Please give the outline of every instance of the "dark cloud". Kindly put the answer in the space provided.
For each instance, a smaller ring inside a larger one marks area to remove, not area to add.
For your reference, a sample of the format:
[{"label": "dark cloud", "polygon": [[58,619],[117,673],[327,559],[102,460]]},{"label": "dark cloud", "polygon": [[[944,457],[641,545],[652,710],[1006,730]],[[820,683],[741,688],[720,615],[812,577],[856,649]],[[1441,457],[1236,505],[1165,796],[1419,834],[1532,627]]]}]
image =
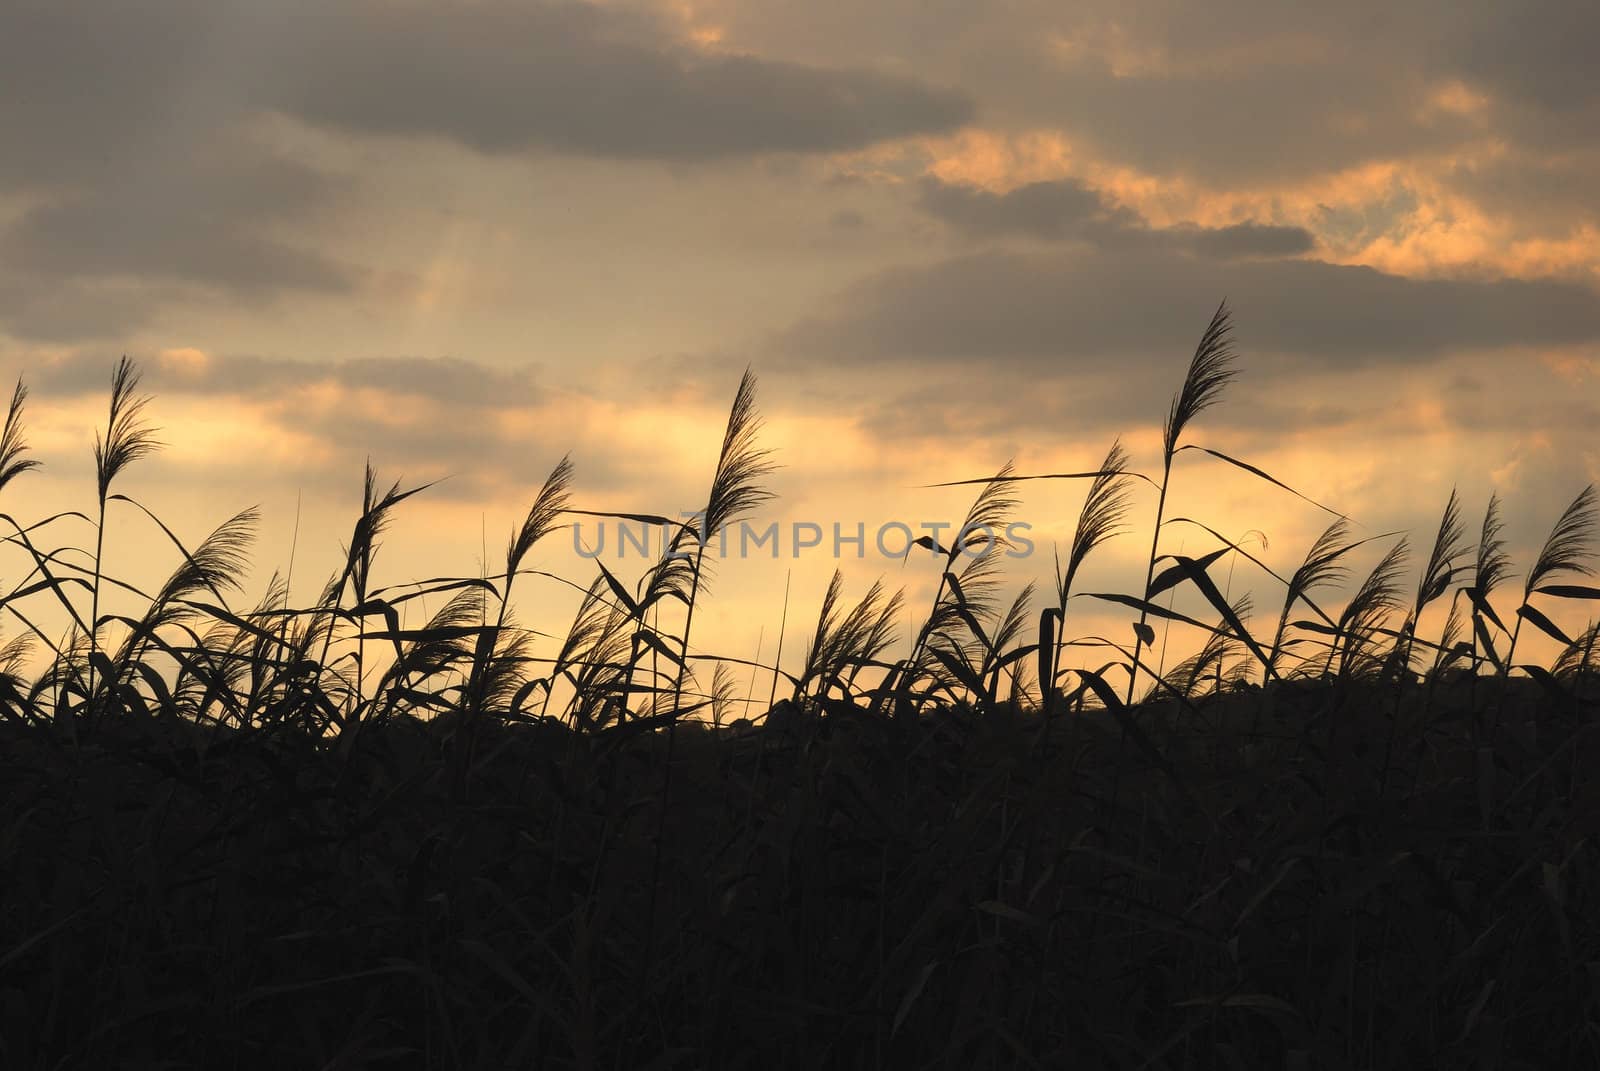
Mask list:
[{"label": "dark cloud", "polygon": [[[1167,0],[1141,0],[1082,15],[1075,28],[1089,45],[1064,63],[1041,62],[1023,92],[1035,114],[1053,115],[1111,155],[1160,172],[1190,174],[1218,184],[1296,179],[1376,161],[1423,159],[1492,141],[1535,151],[1531,157],[1600,143],[1600,85],[1592,76],[1592,42],[1600,37],[1600,7],[1563,0],[1508,5],[1490,0],[1428,0],[1400,5],[1364,0],[1342,5],[1279,5],[1260,0],[1236,0],[1196,8]],[[1484,111],[1439,106],[1435,95],[1457,83],[1487,98]],[[1115,60],[1091,46],[1109,32],[1127,54],[1148,60],[1130,71],[1117,71]],[[1050,80],[1059,86],[1055,96],[1041,92]]]},{"label": "dark cloud", "polygon": [[336,292],[351,289],[354,273],[328,257],[253,233],[248,222],[253,211],[185,201],[180,194],[163,188],[144,197],[122,191],[106,191],[54,203],[32,210],[0,238],[0,255],[36,276],[45,275],[56,279],[108,277],[171,279],[228,290],[236,295],[270,296],[289,290]]},{"label": "dark cloud", "polygon": [[1209,262],[1172,253],[1114,253],[1078,250],[1048,255],[988,252],[878,275],[840,296],[834,307],[782,333],[775,342],[777,352],[821,361],[871,358],[936,363],[1008,360],[1043,369],[1064,361],[1117,359],[1123,372],[1189,347],[1217,301],[1226,296],[1241,318],[1240,344],[1254,351],[1303,357],[1338,368],[1370,362],[1427,360],[1457,351],[1580,343],[1600,339],[1600,297],[1584,287],[1556,280],[1422,280],[1310,260]]},{"label": "dark cloud", "polygon": [[68,343],[117,335],[146,323],[151,314],[152,296],[149,288],[132,289],[122,286],[28,274],[25,270],[0,271],[0,332],[19,339],[37,342]]},{"label": "dark cloud", "polygon": [[1200,254],[1220,259],[1259,257],[1265,258],[1297,256],[1312,251],[1316,245],[1314,237],[1305,228],[1253,223],[1243,223],[1219,228],[1197,228],[1191,239],[1193,248]]},{"label": "dark cloud", "polygon": [[972,103],[960,93],[868,69],[830,69],[745,56],[706,53],[683,44],[665,24],[615,8],[579,3],[436,5],[347,1],[331,4],[201,4],[185,0],[111,7],[87,17],[50,4],[24,0],[0,9],[0,63],[12,89],[0,97],[0,185],[47,188],[62,182],[94,182],[128,156],[204,134],[268,108],[351,132],[438,136],[490,153],[545,149],[609,157],[684,160],[770,152],[810,152],[858,148],[886,138],[951,130],[972,118]]},{"label": "dark cloud", "polygon": [[[1387,75],[1369,80],[1353,79],[1349,68],[1331,64],[1294,72],[1278,69],[1245,69],[1227,74],[1145,74],[1123,77],[1092,67],[1062,71],[1055,77],[1056,93],[1037,92],[1038,119],[1058,122],[1070,132],[1091,141],[1099,153],[1159,174],[1191,175],[1211,185],[1294,181],[1371,162],[1444,152],[1476,139],[1479,130],[1465,117],[1446,114],[1426,118],[1418,116],[1428,88],[1420,77]],[[1396,100],[1412,102],[1410,107],[1395,107]],[[1046,102],[1065,101],[1058,111]]]},{"label": "dark cloud", "polygon": [[[211,295],[260,301],[294,291],[343,292],[355,285],[359,272],[322,251],[295,244],[281,230],[325,222],[349,192],[343,182],[251,139],[247,91],[259,83],[261,60],[249,53],[249,40],[270,52],[271,37],[255,33],[259,12],[240,6],[171,3],[107,8],[91,17],[28,1],[0,9],[0,65],[17,91],[0,94],[0,190],[21,191],[29,207],[0,232],[0,329],[20,339],[70,341],[114,335],[138,326],[164,304]],[[100,307],[94,295],[110,297],[110,308]],[[78,299],[64,308],[61,294]]]},{"label": "dark cloud", "polygon": [[1181,0],[1090,0],[1066,5],[1050,0],[1013,0],[1000,15],[994,3],[933,3],[899,0],[868,4],[829,0],[798,6],[775,0],[711,0],[711,18],[731,25],[730,34],[772,55],[815,57],[843,48],[848,55],[892,55],[929,78],[954,80],[974,93],[990,125],[1011,130],[1063,130],[1076,150],[1164,175],[1181,174],[1215,185],[1297,179],[1363,163],[1433,153],[1463,144],[1480,133],[1468,117],[1426,111],[1426,98],[1436,82],[1458,75],[1438,42],[1461,17],[1458,4],[1437,0],[1402,5],[1365,0],[1335,5],[1287,5],[1266,0],[1232,0],[1200,5]]},{"label": "dark cloud", "polygon": [[949,131],[969,121],[974,111],[966,96],[906,78],[864,70],[834,70],[745,56],[702,53],[664,39],[663,29],[586,4],[453,8],[400,4],[374,7],[349,6],[317,20],[318,35],[307,42],[295,75],[276,86],[275,103],[291,115],[353,132],[444,137],[488,154],[543,149],[605,157],[695,160],[761,153],[839,151],[913,134]]},{"label": "dark cloud", "polygon": [[[665,23],[615,8],[580,3],[436,5],[364,2],[262,4],[168,0],[83,13],[32,0],[0,6],[0,69],[6,72],[0,112],[0,193],[22,193],[25,212],[0,232],[0,330],[17,338],[68,340],[100,337],[136,325],[167,297],[272,300],[294,292],[343,293],[359,285],[365,273],[333,252],[326,224],[350,209],[356,184],[292,157],[265,132],[274,112],[346,134],[432,136],[485,153],[560,152],[599,157],[680,161],[860,148],[884,139],[953,129],[972,117],[972,104],[959,93],[867,69],[839,70],[701,51],[682,42]],[[104,284],[118,287],[126,314],[62,317],[56,294]]]},{"label": "dark cloud", "polygon": [[[1600,39],[1600,6],[1569,0],[1531,0],[1511,6],[1487,0],[1470,0],[1461,11],[1467,17],[1454,20],[1443,36],[1456,69],[1465,78],[1545,114],[1558,117],[1593,117],[1600,102],[1600,87],[1594,77],[1594,43]],[[1591,139],[1600,135],[1600,129],[1590,128]]]},{"label": "dark cloud", "polygon": [[[993,4],[884,0],[870,4],[831,0],[796,6],[783,0],[707,0],[710,18],[729,27],[730,38],[774,56],[892,56],[930,78],[955,80],[980,100],[988,123],[1009,130],[1063,129],[1078,152],[1216,186],[1296,181],[1372,162],[1437,159],[1443,153],[1488,142],[1547,153],[1600,144],[1600,81],[1592,76],[1594,40],[1600,39],[1600,6],[1569,0],[1508,4],[1494,0],[1354,0],[1338,4],[1285,4],[1272,0],[1225,0],[1203,5],[1184,0],[1010,0],[999,18]],[[1490,98],[1486,111],[1438,107],[1437,93],[1458,84]]]},{"label": "dark cloud", "polygon": [[1140,214],[1115,204],[1094,189],[1074,179],[1034,182],[1000,194],[973,186],[949,184],[932,177],[923,180],[917,207],[969,236],[979,238],[1016,237],[1055,241],[1080,239],[1111,250],[1178,249],[1217,259],[1287,257],[1310,252],[1317,245],[1313,236],[1303,228],[1247,222],[1214,229],[1188,224],[1167,228],[1152,228]]},{"label": "dark cloud", "polygon": [[98,183],[153,144],[182,133],[183,120],[191,113],[186,100],[197,92],[191,76],[210,21],[203,8],[177,3],[110,5],[90,13],[36,0],[18,0],[0,7],[0,69],[6,72],[6,90],[0,97],[0,187],[51,190],[63,184]]},{"label": "dark cloud", "polygon": [[[1114,437],[1159,424],[1180,384],[1188,355],[1177,348],[1140,363],[1138,381],[1129,384],[1124,363],[1067,366],[1042,372],[1032,367],[988,365],[979,376],[968,367],[926,366],[910,384],[900,365],[855,374],[857,389],[828,403],[829,411],[852,413],[865,433],[874,440],[899,445],[982,444],[988,455],[1001,459],[1061,442],[1088,439],[1102,449]],[[1227,391],[1224,406],[1207,421],[1226,426],[1231,436],[1259,440],[1267,450],[1278,448],[1283,432],[1326,434],[1347,431],[1367,420],[1386,400],[1380,371],[1370,371],[1362,378],[1342,377],[1339,391],[1330,392],[1303,368],[1289,379],[1245,355],[1242,378]]]}]

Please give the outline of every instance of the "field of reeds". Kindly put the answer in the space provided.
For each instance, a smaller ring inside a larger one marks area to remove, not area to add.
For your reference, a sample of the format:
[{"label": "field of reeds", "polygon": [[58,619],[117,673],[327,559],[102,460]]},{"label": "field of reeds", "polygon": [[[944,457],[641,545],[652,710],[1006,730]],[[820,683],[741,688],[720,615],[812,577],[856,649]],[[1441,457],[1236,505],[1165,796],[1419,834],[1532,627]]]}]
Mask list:
[{"label": "field of reeds", "polygon": [[[1497,498],[1471,530],[1454,493],[1414,564],[1409,535],[1359,537],[1338,513],[1287,577],[1195,519],[1211,549],[1172,554],[1167,503],[1176,458],[1189,450],[1295,494],[1268,473],[1190,439],[1237,372],[1225,308],[1209,323],[1167,412],[1159,457],[1141,472],[1119,442],[1085,472],[982,478],[948,547],[926,536],[911,552],[937,562],[942,578],[919,628],[903,635],[904,597],[876,585],[852,601],[835,575],[803,650],[768,666],[696,652],[691,634],[713,562],[702,537],[754,515],[771,499],[752,376],[739,383],[703,511],[688,523],[630,513],[676,533],[642,579],[540,576],[583,593],[563,640],[535,635],[536,601],[522,597],[540,540],[585,512],[565,458],[550,473],[493,574],[378,584],[380,538],[422,488],[383,483],[371,468],[341,568],[309,607],[292,606],[276,577],[257,606],[238,605],[256,514],[242,511],[202,538],[170,527],[128,492],[130,469],[158,447],[150,402],[126,358],[115,367],[88,511],[40,518],[16,516],[31,468],[19,382],[0,439],[4,646],[0,650],[0,1066],[7,1068],[1017,1068],[1560,1068],[1600,1066],[1600,759],[1595,491],[1581,490],[1531,561],[1512,561]],[[1055,480],[1084,503],[1050,590],[1005,597],[1001,532],[1022,480]],[[154,587],[102,571],[109,510],[138,516],[176,564]],[[1079,591],[1083,563],[1111,539],[1148,540],[1144,585],[1130,592]],[[1083,635],[1072,624],[1083,599],[1126,612],[1127,637]],[[1172,667],[1152,656],[1160,627],[1193,635],[1199,652]],[[765,714],[746,716],[735,683],[763,670],[773,683]],[[1233,568],[1261,578],[1251,595],[1229,599],[1220,575]],[[1553,662],[1526,662],[1531,633],[1559,646]]]}]

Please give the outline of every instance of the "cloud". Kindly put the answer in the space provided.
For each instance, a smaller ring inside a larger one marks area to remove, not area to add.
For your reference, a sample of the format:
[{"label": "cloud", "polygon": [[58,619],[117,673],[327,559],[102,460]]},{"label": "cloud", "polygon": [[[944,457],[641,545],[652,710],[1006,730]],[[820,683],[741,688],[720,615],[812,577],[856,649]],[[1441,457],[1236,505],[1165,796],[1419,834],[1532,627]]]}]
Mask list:
[{"label": "cloud", "polygon": [[[224,289],[236,295],[269,296],[290,290],[336,292],[351,289],[354,273],[331,258],[258,233],[252,224],[306,207],[273,203],[260,182],[237,183],[226,177],[185,175],[181,181],[145,190],[104,189],[55,201],[29,211],[0,238],[0,254],[35,277],[68,278],[122,277],[175,280]],[[261,199],[251,203],[251,191]]]},{"label": "cloud", "polygon": [[[553,385],[536,367],[500,368],[453,357],[374,357],[326,362],[251,356],[220,356],[189,348],[134,356],[141,374],[140,391],[155,398],[146,415],[162,429],[169,480],[251,487],[263,483],[262,467],[270,467],[274,482],[335,496],[344,495],[366,460],[413,483],[448,477],[428,497],[458,503],[520,496],[570,450],[589,493],[607,496],[619,508],[674,509],[704,493],[728,399],[685,392],[650,403],[613,401],[589,390]],[[34,427],[64,409],[102,414],[115,360],[98,351],[76,350],[53,356],[23,354],[23,378],[31,390]],[[674,495],[666,504],[622,501],[642,488]],[[241,453],[239,441],[258,445]]]},{"label": "cloud", "polygon": [[1073,179],[1032,182],[1002,193],[928,177],[923,180],[917,207],[966,235],[980,239],[1014,237],[1053,241],[1083,240],[1108,249],[1178,249],[1217,259],[1296,256],[1315,249],[1315,238],[1304,228],[1247,222],[1216,228],[1187,224],[1155,229],[1134,210],[1116,204],[1083,182]]},{"label": "cloud", "polygon": [[1219,259],[1258,257],[1268,258],[1297,256],[1312,251],[1316,245],[1315,239],[1309,231],[1301,227],[1260,224],[1251,222],[1216,228],[1196,228],[1190,241],[1196,252]]},{"label": "cloud", "polygon": [[979,187],[948,183],[929,176],[923,180],[918,205],[923,211],[968,234],[983,236],[1019,236],[1050,239],[1081,237],[1092,224],[1129,228],[1143,225],[1138,215],[1112,205],[1097,191],[1074,179],[1030,183],[1000,194]]},{"label": "cloud", "polygon": [[1570,232],[1575,226],[1600,224],[1600,203],[1594,193],[1600,186],[1600,143],[1586,151],[1571,151],[1547,157],[1510,156],[1502,155],[1486,160],[1457,163],[1446,176],[1450,186],[1470,198],[1498,220],[1515,220],[1527,234],[1560,236]]},{"label": "cloud", "polygon": [[251,35],[265,49],[271,38],[253,34],[246,8],[200,7],[174,2],[107,9],[89,17],[71,15],[52,5],[23,3],[0,8],[0,65],[23,91],[0,95],[0,193],[14,192],[19,207],[0,229],[0,329],[19,339],[72,341],[117,335],[145,324],[159,308],[206,295],[262,302],[293,292],[342,293],[354,288],[361,273],[329,252],[296,240],[295,230],[324,223],[347,204],[348,184],[310,163],[291,158],[256,135],[247,97],[264,61],[247,48]]},{"label": "cloud", "polygon": [[699,160],[773,152],[826,152],[860,148],[886,139],[951,130],[971,120],[974,107],[964,95],[900,76],[863,69],[838,70],[732,54],[707,53],[668,38],[663,27],[589,4],[451,7],[403,3],[374,7],[348,5],[317,20],[318,33],[299,54],[296,75],[276,85],[272,103],[298,118],[355,133],[443,137],[486,154],[547,150],[626,159]]},{"label": "cloud", "polygon": [[1455,65],[1461,74],[1549,117],[1593,118],[1600,107],[1600,89],[1593,76],[1593,42],[1600,38],[1600,10],[1589,4],[1552,0],[1532,0],[1515,8],[1485,1],[1467,5],[1468,17],[1453,24],[1451,31],[1443,35]]},{"label": "cloud", "polygon": [[879,274],[843,293],[831,308],[782,332],[772,342],[776,354],[821,361],[893,360],[926,365],[1002,360],[1035,368],[1060,368],[1060,363],[1116,359],[1125,374],[1145,361],[1187,350],[1216,302],[1226,296],[1241,318],[1241,344],[1253,351],[1301,357],[1333,368],[1388,361],[1412,363],[1462,351],[1591,343],[1600,339],[1600,297],[1583,286],[1556,280],[1412,279],[1368,269],[1309,260],[1212,262],[1169,252],[1117,252],[1077,249],[1046,253],[983,252]]},{"label": "cloud", "polygon": [[[362,170],[369,162],[348,151],[351,136],[432,138],[490,155],[560,153],[617,160],[696,161],[864,148],[880,140],[952,130],[971,119],[974,105],[960,93],[869,68],[836,69],[702,50],[662,20],[586,3],[432,5],[348,0],[263,5],[166,0],[83,15],[25,0],[0,7],[0,66],[14,90],[0,98],[0,330],[18,339],[69,341],[100,338],[138,327],[177,301],[274,302],[295,294],[345,294],[372,283],[375,275],[338,244],[354,231],[331,225],[361,213],[380,178]],[[62,315],[60,294],[115,289],[119,314]],[[337,134],[344,147],[316,139],[307,126]]]},{"label": "cloud", "polygon": [[[528,369],[504,370],[453,357],[369,357],[325,362],[245,355],[218,357],[187,349],[165,351],[152,360],[140,361],[141,381],[147,390],[213,398],[228,397],[267,400],[310,385],[326,384],[350,391],[370,390],[395,397],[423,398],[445,405],[514,406],[532,403],[540,396],[533,374]],[[80,350],[42,363],[27,376],[39,394],[69,397],[102,393],[108,386],[114,362],[95,352]]]},{"label": "cloud", "polygon": [[1435,80],[1456,75],[1437,55],[1443,28],[1476,14],[1440,0],[1401,6],[1366,0],[1330,9],[1247,0],[1193,6],[1173,0],[1095,0],[1067,5],[1041,0],[1005,3],[930,4],[899,0],[864,5],[825,0],[798,8],[771,0],[703,0],[695,8],[726,27],[728,39],[775,55],[813,57],[841,47],[847,55],[891,55],[930,78],[957,80],[981,102],[986,121],[1008,130],[1058,129],[1081,151],[1160,174],[1193,176],[1211,184],[1287,180],[1368,161],[1445,150],[1477,135],[1472,117],[1415,108]]},{"label": "cloud", "polygon": [[1422,119],[1392,106],[1395,99],[1421,98],[1426,86],[1418,77],[1353,80],[1347,68],[1321,64],[1297,73],[1273,69],[1245,69],[1228,76],[1155,74],[1121,77],[1094,67],[1061,70],[1055,94],[1039,93],[1039,101],[1059,99],[1070,103],[1037,115],[1090,142],[1101,155],[1159,174],[1190,176],[1208,185],[1287,183],[1375,161],[1447,152],[1474,139],[1480,131],[1468,118],[1448,114]]},{"label": "cloud", "polygon": [[0,156],[0,188],[48,191],[64,184],[96,183],[147,148],[167,122],[181,128],[189,112],[183,107],[185,72],[194,63],[191,49],[203,42],[208,21],[202,9],[171,3],[135,6],[111,5],[90,15],[32,0],[0,6],[0,68],[7,72],[8,91],[0,96],[0,142],[8,147]]},{"label": "cloud", "polygon": [[993,2],[932,5],[911,0],[885,0],[869,5],[826,0],[798,7],[777,0],[695,0],[695,13],[724,29],[726,39],[773,56],[889,56],[932,79],[954,80],[980,101],[986,125],[1005,132],[1052,131],[1066,139],[1077,159],[1091,158],[1169,180],[1191,180],[1211,189],[1280,187],[1371,164],[1436,161],[1491,147],[1509,149],[1517,165],[1600,144],[1600,84],[1592,76],[1592,41],[1600,36],[1600,9],[1570,0],[1538,0],[1530,5],[1508,5],[1490,0],[1360,0],[1338,5],[1287,5],[1267,0],[1226,0],[1201,6],[1174,0],[1089,0],[1065,6],[1052,0],[1013,0],[999,17]]},{"label": "cloud", "polygon": [[489,154],[541,149],[609,157],[684,160],[770,152],[811,152],[858,148],[880,140],[952,129],[970,120],[974,108],[965,94],[869,69],[836,69],[700,50],[658,19],[588,3],[434,5],[346,0],[331,4],[204,4],[178,0],[100,11],[92,19],[26,0],[0,9],[0,62],[20,91],[0,98],[0,134],[9,148],[0,164],[0,184],[47,188],[56,183],[88,181],[149,144],[208,132],[267,109],[355,133],[438,136]]},{"label": "cloud", "polygon": [[14,270],[0,270],[0,331],[20,340],[57,343],[112,336],[137,328],[150,320],[153,293],[149,287],[130,288],[112,283],[83,282]]}]

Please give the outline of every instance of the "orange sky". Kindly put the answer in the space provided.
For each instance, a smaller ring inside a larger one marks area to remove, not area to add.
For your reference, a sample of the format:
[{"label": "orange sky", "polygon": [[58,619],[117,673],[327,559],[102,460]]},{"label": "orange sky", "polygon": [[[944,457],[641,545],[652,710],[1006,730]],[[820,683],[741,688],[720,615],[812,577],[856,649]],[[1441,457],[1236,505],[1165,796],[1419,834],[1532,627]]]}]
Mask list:
[{"label": "orange sky", "polygon": [[[30,438],[44,467],[8,488],[4,511],[28,518],[91,503],[90,446],[117,356],[139,360],[167,449],[129,472],[124,487],[191,539],[251,503],[264,507],[255,590],[293,554],[297,593],[309,599],[350,532],[366,457],[388,478],[449,479],[403,508],[381,558],[382,580],[474,573],[498,551],[550,467],[570,451],[581,507],[675,514],[701,503],[739,372],[754,367],[780,494],[761,523],[911,524],[957,519],[969,493],[924,485],[990,474],[1011,458],[1021,473],[1090,469],[1120,434],[1140,471],[1155,474],[1160,423],[1210,311],[1226,296],[1236,316],[1241,377],[1188,440],[1239,455],[1352,518],[1363,535],[1405,528],[1422,556],[1453,485],[1474,532],[1491,491],[1505,499],[1515,561],[1524,567],[1562,507],[1600,474],[1600,209],[1600,97],[1583,43],[1600,37],[1600,13],[1569,3],[1490,11],[1437,2],[1300,11],[1250,0],[1198,7],[1159,0],[1091,4],[618,0],[601,4],[347,2],[299,7],[165,0],[84,20],[30,3],[0,11],[0,64],[30,89],[0,103],[0,374],[31,386]],[[772,649],[786,579],[793,579],[785,661],[798,656],[831,570],[842,564],[853,600],[878,576],[907,589],[916,624],[938,574],[922,563],[810,553],[796,559],[720,562],[694,645],[743,657]],[[1290,571],[1328,518],[1313,507],[1218,464],[1186,454],[1173,479],[1174,508],[1231,535],[1258,530],[1274,568]],[[1049,573],[1051,539],[1065,541],[1084,489],[1071,483],[1028,484],[1018,511],[1040,550],[1012,570],[1013,589]],[[112,518],[113,568],[152,586],[173,563],[160,535],[133,514]],[[1084,588],[1136,588],[1155,502],[1140,493],[1130,534],[1095,560]],[[562,631],[573,600],[554,584],[525,589],[527,624]],[[561,535],[536,564],[585,584],[593,572]],[[1075,629],[1126,637],[1127,618],[1082,603]],[[1259,624],[1278,596],[1244,563],[1232,582],[1260,590]],[[1206,536],[1173,528],[1166,549],[1199,550]]]}]

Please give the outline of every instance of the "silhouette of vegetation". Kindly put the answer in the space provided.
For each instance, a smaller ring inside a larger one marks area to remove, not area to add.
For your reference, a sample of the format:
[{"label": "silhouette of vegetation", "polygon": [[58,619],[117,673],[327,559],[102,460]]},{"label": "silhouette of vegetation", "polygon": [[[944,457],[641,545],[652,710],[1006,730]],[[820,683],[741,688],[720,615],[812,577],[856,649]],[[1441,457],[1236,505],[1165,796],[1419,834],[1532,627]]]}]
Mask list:
[{"label": "silhouette of vegetation", "polygon": [[[375,567],[383,533],[421,488],[384,482],[370,464],[343,564],[311,606],[295,607],[277,576],[255,607],[235,607],[258,513],[243,509],[193,546],[117,486],[158,446],[133,363],[116,364],[106,429],[95,438],[96,508],[25,522],[0,511],[13,579],[0,593],[10,638],[0,644],[0,1057],[5,1067],[1098,1067],[1119,1068],[1588,1066],[1600,1056],[1600,861],[1597,857],[1600,625],[1565,620],[1597,598],[1597,499],[1586,487],[1556,521],[1512,608],[1501,595],[1513,568],[1496,496],[1471,546],[1453,491],[1411,596],[1405,533],[1356,538],[1337,516],[1288,577],[1198,520],[1165,515],[1176,456],[1191,450],[1300,495],[1257,466],[1186,440],[1236,375],[1227,307],[1207,327],[1165,421],[1158,479],[1137,472],[1119,440],[1093,470],[983,477],[952,542],[917,541],[940,575],[927,616],[903,637],[904,594],[874,584],[853,604],[835,573],[797,670],[691,650],[695,612],[712,579],[706,540],[771,500],[753,375],[739,382],[704,510],[689,522],[579,509],[577,467],[562,457],[508,541],[503,572],[382,586]],[[1002,536],[1020,480],[1087,484],[1078,521],[1043,608],[1031,585],[1003,600]],[[580,516],[625,517],[674,532],[635,586],[606,569],[578,581],[532,567],[538,544]],[[1088,556],[1127,532],[1141,482],[1157,493],[1143,586],[1133,592],[1075,591]],[[178,564],[152,593],[105,570],[106,513],[117,508],[158,530]],[[0,488],[8,508],[31,471],[20,381],[0,432]],[[582,593],[566,634],[550,641],[525,628],[532,577]],[[1074,598],[1135,613],[1130,637],[1068,636]],[[1168,670],[1150,664],[1156,622],[1195,633],[1199,652]],[[1230,597],[1233,567],[1253,568],[1272,592],[1270,632],[1250,630],[1257,591]],[[738,673],[771,674],[776,704],[734,720]],[[1561,646],[1548,665],[1516,662],[1524,624]],[[1211,550],[1163,551],[1178,523],[1207,532]],[[1382,554],[1340,604],[1355,554],[1375,540]],[[1207,606],[1205,618],[1173,608],[1180,590]],[[103,611],[109,588],[139,613]],[[438,606],[409,628],[407,610]]]}]

